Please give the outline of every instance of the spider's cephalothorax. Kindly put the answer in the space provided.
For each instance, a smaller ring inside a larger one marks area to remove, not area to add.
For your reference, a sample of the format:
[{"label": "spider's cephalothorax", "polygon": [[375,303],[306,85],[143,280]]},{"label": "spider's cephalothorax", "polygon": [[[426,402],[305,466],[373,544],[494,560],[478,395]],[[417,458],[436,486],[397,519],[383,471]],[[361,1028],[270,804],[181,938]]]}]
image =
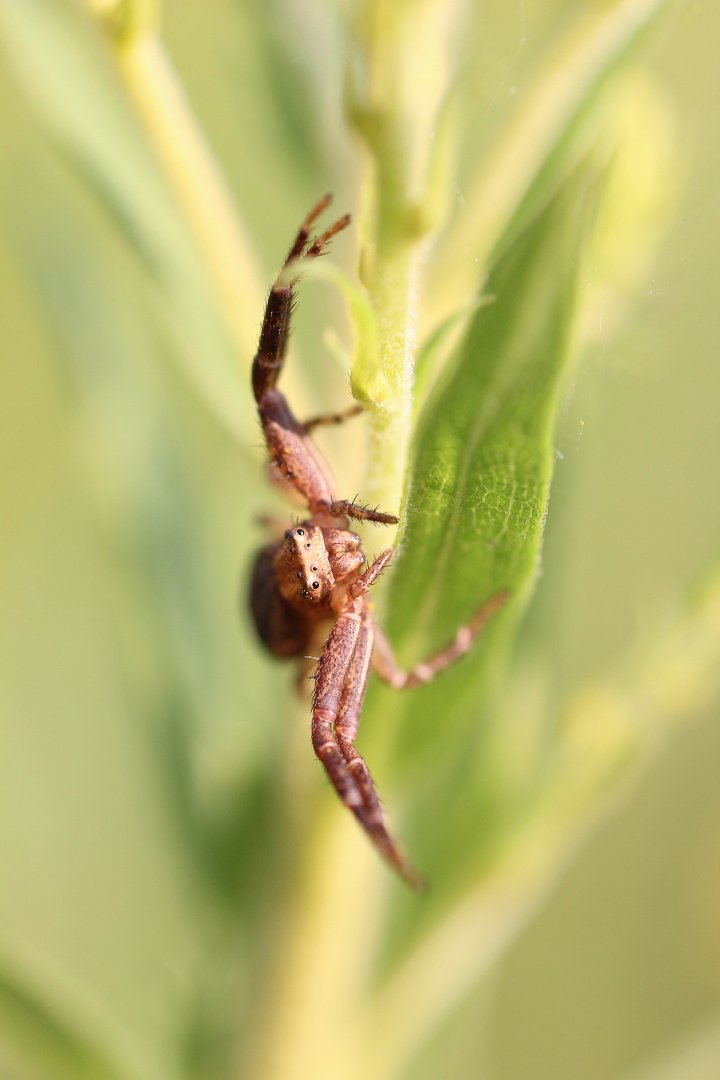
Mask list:
[{"label": "spider's cephalothorax", "polygon": [[468,651],[487,619],[505,601],[505,593],[492,597],[456,635],[454,641],[407,673],[398,668],[388,642],[374,622],[368,590],[393,557],[390,548],[367,566],[359,535],[349,531],[350,518],[394,525],[398,518],[336,498],[329,470],[308,434],[319,424],[338,423],[362,410],[356,407],[343,414],[319,417],[302,424],[295,418],[276,383],[284,362],[295,286],[306,264],[324,252],[330,239],[349,224],[349,216],[342,217],[316,239],[309,238],[312,225],[331,200],[326,195],[310,213],[300,229],[268,299],[252,373],[252,385],[273,468],[307,505],[311,515],[258,553],[251,581],[250,604],[259,637],[275,656],[304,658],[320,634],[327,635],[316,670],[311,731],[314,749],[344,804],[352,811],[379,850],[413,887],[420,887],[421,881],[389,834],[369,770],[354,744],[370,667],[397,690],[424,684]]}]

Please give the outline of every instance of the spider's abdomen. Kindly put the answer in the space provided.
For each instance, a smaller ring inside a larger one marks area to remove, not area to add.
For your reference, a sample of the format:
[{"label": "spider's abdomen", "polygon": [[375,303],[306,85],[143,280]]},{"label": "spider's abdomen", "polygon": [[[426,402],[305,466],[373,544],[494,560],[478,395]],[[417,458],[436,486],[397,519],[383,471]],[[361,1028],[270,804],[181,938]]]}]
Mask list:
[{"label": "spider's abdomen", "polygon": [[281,595],[273,569],[273,564],[283,540],[271,544],[260,550],[256,558],[251,577],[249,595],[249,604],[258,636],[267,649],[276,657],[292,657],[306,653],[309,649],[316,620],[309,618],[302,612],[292,607]]}]

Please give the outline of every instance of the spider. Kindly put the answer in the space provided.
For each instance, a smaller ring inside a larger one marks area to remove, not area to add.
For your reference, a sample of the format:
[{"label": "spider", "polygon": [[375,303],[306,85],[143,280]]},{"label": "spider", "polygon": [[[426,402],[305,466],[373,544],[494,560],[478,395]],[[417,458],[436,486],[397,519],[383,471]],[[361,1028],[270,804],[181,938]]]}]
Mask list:
[{"label": "spider", "polygon": [[491,615],[502,605],[507,595],[499,593],[484,604],[467,625],[460,628],[452,642],[406,673],[397,666],[389,643],[374,620],[369,590],[394,556],[391,547],[369,563],[357,534],[349,530],[350,519],[396,525],[398,517],[336,498],[330,472],[308,433],[321,424],[339,423],[363,409],[357,406],[339,415],[320,416],[300,424],[276,384],[284,363],[296,286],[305,266],[325,252],[330,239],[350,224],[350,215],[343,216],[320,235],[311,240],[312,225],[332,200],[329,195],[320,200],[302,224],[267,300],[257,352],[252,365],[252,386],[275,480],[293,490],[308,507],[309,516],[258,552],[250,585],[250,606],[259,638],[274,656],[304,659],[327,634],[314,676],[311,733],[313,747],[344,805],[353,813],[379,851],[413,888],[421,888],[422,881],[390,834],[370,773],[354,744],[370,668],[395,689],[407,689],[426,683],[467,652]]}]

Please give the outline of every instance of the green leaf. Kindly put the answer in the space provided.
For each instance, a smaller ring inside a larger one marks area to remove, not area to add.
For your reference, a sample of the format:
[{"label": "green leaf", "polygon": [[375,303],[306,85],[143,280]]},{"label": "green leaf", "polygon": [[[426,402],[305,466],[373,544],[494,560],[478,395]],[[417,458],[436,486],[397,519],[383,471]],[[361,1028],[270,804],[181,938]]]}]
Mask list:
[{"label": "green leaf", "polygon": [[478,308],[448,368],[420,416],[408,488],[400,557],[390,581],[387,630],[408,665],[449,641],[485,600],[504,590],[512,596],[506,610],[495,617],[471,656],[420,692],[392,696],[381,691],[382,745],[373,745],[368,756],[389,754],[394,772],[405,779],[410,807],[401,831],[420,868],[434,884],[425,915],[458,886],[476,879],[521,810],[500,805],[486,743],[491,724],[481,719],[502,666],[502,655],[532,590],[537,570],[554,459],[555,421],[573,357],[573,331],[578,310],[579,275],[588,247],[599,196],[599,171],[593,159],[587,159],[493,268],[487,286],[495,302]]},{"label": "green leaf", "polygon": [[[554,425],[559,393],[564,385],[577,302],[578,276],[598,195],[598,171],[592,162],[584,164],[491,271],[486,289],[496,301],[478,308],[447,374],[425,407],[419,422],[407,492],[403,552],[393,579],[393,610],[399,612],[408,600],[414,608],[413,630],[441,642],[460,617],[469,617],[480,601],[505,588],[517,597],[524,593],[535,571],[552,469]],[[421,580],[427,583],[419,610],[412,592]],[[390,626],[398,631],[405,619],[397,613]]]}]

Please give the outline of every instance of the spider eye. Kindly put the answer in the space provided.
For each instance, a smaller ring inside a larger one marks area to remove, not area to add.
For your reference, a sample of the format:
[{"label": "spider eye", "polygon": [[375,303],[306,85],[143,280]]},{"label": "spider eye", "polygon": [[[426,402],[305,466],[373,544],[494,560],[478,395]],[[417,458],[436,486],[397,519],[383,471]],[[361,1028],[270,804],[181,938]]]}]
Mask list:
[{"label": "spider eye", "polygon": [[302,572],[298,571],[296,575],[297,580],[298,579],[301,579],[303,575],[302,576]]},{"label": "spider eye", "polygon": [[304,530],[299,528],[297,530],[297,535],[300,536],[304,536],[305,534]]},{"label": "spider eye", "polygon": [[317,572],[318,568],[317,566],[312,566],[311,568],[312,572]]},{"label": "spider eye", "polygon": [[312,587],[315,591],[316,590],[319,588],[319,582],[315,581],[313,582],[312,583]]}]

